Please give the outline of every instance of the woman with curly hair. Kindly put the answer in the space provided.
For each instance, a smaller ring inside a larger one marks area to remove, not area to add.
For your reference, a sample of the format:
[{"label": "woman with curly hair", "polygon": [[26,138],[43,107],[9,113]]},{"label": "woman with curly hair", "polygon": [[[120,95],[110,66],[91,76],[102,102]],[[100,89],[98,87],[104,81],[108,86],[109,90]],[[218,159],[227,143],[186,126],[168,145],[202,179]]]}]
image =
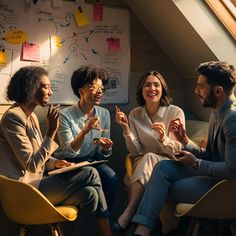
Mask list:
[{"label": "woman with curly hair", "polygon": [[95,168],[89,167],[84,167],[80,169],[56,175],[48,176],[44,175],[45,171],[72,165],[65,160],[59,160],[52,157],[51,155],[58,147],[54,140],[59,124],[59,106],[50,106],[47,113],[47,120],[48,128],[45,137],[43,138],[40,130],[39,123],[34,111],[37,106],[41,106],[45,107],[49,102],[52,95],[51,85],[47,72],[44,68],[36,66],[22,67],[14,74],[9,83],[7,90],[7,96],[8,100],[16,102],[5,112],[1,120],[0,127],[0,174],[35,186],[55,205],[74,205],[79,208],[79,218],[76,220],[73,235],[93,235],[93,231],[95,223],[99,225],[103,235],[112,236],[108,222],[108,211],[99,176]]}]

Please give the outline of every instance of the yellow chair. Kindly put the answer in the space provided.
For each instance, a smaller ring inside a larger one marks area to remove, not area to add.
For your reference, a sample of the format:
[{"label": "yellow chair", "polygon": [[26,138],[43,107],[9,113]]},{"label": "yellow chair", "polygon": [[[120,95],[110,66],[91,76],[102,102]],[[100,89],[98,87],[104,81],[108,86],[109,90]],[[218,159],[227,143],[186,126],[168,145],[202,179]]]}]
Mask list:
[{"label": "yellow chair", "polygon": [[[176,216],[180,217],[185,215],[194,217],[188,229],[187,235],[197,236],[200,228],[200,223],[199,219],[203,219],[203,218],[207,219],[228,220],[236,220],[236,180],[222,180],[215,185],[201,198],[197,202],[193,204],[183,203],[178,203],[175,208],[176,212]],[[232,225],[231,223],[230,228],[232,236],[236,236],[236,230],[233,223]]]},{"label": "yellow chair", "polygon": [[127,175],[130,179],[132,177],[134,169],[134,160],[137,158],[139,158],[143,156],[143,155],[138,154],[136,155],[127,154],[125,158],[125,164]]},{"label": "yellow chair", "polygon": [[57,236],[62,233],[57,226],[57,223],[61,222],[70,221],[74,221],[77,217],[78,209],[73,206],[59,206],[55,207],[40,191],[33,186],[16,180],[10,179],[6,177],[0,175],[0,200],[4,211],[7,216],[14,222],[22,225],[19,235],[22,236],[26,234],[27,226],[30,225],[46,224],[50,226],[51,232],[53,236]]},{"label": "yellow chair", "polygon": [[130,154],[128,154],[125,158],[125,164],[127,175],[130,179],[131,178],[133,174],[133,162],[134,156],[133,156]]},{"label": "yellow chair", "polygon": [[133,174],[134,170],[134,160],[137,158],[141,157],[143,155],[135,155],[127,154],[125,158],[125,162],[126,174],[124,178],[124,181],[125,185],[128,189],[130,188],[131,178]]}]

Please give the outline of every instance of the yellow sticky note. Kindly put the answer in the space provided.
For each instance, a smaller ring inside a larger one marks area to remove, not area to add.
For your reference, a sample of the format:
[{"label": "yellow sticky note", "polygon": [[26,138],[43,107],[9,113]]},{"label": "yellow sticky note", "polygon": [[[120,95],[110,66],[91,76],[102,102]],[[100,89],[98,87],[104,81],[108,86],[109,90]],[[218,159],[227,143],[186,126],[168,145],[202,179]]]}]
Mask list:
[{"label": "yellow sticky note", "polygon": [[55,46],[59,47],[63,47],[63,44],[61,38],[58,36],[52,36],[51,39],[51,43]]},{"label": "yellow sticky note", "polygon": [[82,10],[80,7],[79,7],[77,11],[74,13],[76,22],[79,27],[84,26],[89,24],[89,21],[86,15]]},{"label": "yellow sticky note", "polygon": [[6,65],[7,63],[7,54],[5,50],[4,49],[0,51],[0,64],[2,65]]},{"label": "yellow sticky note", "polygon": [[21,44],[27,41],[28,36],[27,35],[24,31],[16,29],[17,30],[14,30],[6,32],[4,40],[5,39],[8,43],[17,44]]}]

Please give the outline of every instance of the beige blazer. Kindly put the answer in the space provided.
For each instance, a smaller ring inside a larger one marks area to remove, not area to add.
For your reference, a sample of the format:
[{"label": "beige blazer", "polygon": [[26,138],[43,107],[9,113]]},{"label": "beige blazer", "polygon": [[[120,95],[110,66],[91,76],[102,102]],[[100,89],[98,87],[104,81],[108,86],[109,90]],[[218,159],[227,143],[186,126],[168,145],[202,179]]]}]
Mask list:
[{"label": "beige blazer", "polygon": [[0,174],[8,177],[26,182],[38,187],[40,181],[44,172],[45,168],[50,169],[54,168],[54,163],[55,159],[50,156],[57,148],[58,146],[52,139],[47,136],[43,139],[40,129],[38,120],[34,112],[29,118],[17,104],[14,104],[6,111],[1,120],[0,125]]}]

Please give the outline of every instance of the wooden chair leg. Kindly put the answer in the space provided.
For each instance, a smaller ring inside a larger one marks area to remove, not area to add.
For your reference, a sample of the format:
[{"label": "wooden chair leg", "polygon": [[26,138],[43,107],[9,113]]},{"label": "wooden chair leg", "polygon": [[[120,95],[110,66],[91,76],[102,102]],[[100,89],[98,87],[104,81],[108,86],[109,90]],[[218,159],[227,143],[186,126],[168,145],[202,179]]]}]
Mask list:
[{"label": "wooden chair leg", "polygon": [[197,219],[196,218],[194,225],[192,236],[198,236],[199,231],[200,227],[200,221]]},{"label": "wooden chair leg", "polygon": [[60,236],[63,236],[64,235],[62,226],[59,222],[56,226]]},{"label": "wooden chair leg", "polygon": [[27,231],[27,228],[24,226],[22,226],[19,233],[19,236],[25,236]]},{"label": "wooden chair leg", "polygon": [[189,226],[187,231],[186,236],[198,236],[199,231],[200,227],[200,221],[196,218],[192,218],[192,219]]},{"label": "wooden chair leg", "polygon": [[230,224],[229,226],[231,233],[232,236],[236,236],[236,229],[235,224]]},{"label": "wooden chair leg", "polygon": [[59,223],[57,224],[50,225],[50,229],[51,233],[52,236],[63,236],[64,235],[63,232],[61,225]]},{"label": "wooden chair leg", "polygon": [[192,233],[195,221],[195,218],[192,218],[188,227],[186,234],[186,236],[192,236]]}]

